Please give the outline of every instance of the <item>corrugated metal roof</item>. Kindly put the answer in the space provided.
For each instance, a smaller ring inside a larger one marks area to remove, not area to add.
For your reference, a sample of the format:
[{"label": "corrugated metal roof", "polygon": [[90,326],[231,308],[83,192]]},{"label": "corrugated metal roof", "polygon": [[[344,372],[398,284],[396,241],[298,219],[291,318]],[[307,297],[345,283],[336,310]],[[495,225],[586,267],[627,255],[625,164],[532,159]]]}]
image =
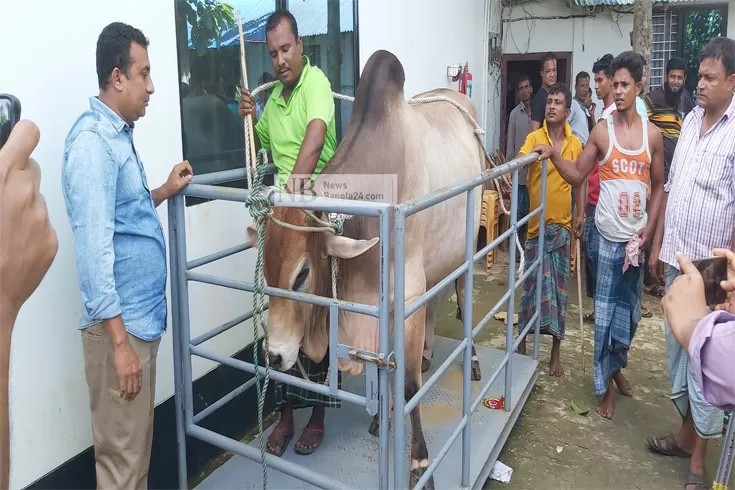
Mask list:
[{"label": "corrugated metal roof", "polygon": [[[634,4],[634,0],[574,0],[574,3],[579,6],[609,6],[632,5]],[[691,2],[695,2],[698,0],[653,0],[653,3],[672,3]]]}]

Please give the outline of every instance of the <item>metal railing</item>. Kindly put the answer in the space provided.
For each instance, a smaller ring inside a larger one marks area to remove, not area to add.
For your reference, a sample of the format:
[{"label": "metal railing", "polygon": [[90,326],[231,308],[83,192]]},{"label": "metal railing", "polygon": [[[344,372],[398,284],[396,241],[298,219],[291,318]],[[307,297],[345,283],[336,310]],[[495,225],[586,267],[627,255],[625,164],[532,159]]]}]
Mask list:
[{"label": "metal railing", "polygon": [[[389,488],[389,371],[394,359],[394,413],[402,415],[394,417],[394,487],[404,488],[405,416],[411,412],[456,359],[463,353],[462,417],[458,426],[436,455],[415,488],[423,488],[458,437],[462,436],[461,486],[470,485],[470,456],[471,416],[501,372],[505,374],[505,411],[511,411],[512,355],[523,338],[534,328],[533,358],[538,359],[540,304],[543,254],[516,280],[515,261],[515,235],[534,215],[540,215],[538,250],[543,250],[547,162],[542,162],[541,205],[520,220],[516,219],[519,169],[536,161],[537,154],[530,154],[483,173],[465,182],[443,188],[423,197],[395,205],[384,203],[293,195],[283,198],[276,193],[269,196],[271,205],[378,218],[380,235],[379,305],[368,305],[271,287],[264,288],[267,295],[291,299],[329,308],[329,363],[331,372],[336,372],[339,358],[361,362],[365,365],[366,393],[361,395],[338,389],[336,376],[331,376],[328,387],[271,369],[270,377],[276,381],[301,387],[364,407],[370,415],[378,414],[380,450],[378,468],[379,488]],[[174,354],[175,398],[177,417],[179,484],[182,489],[187,487],[185,434],[261,463],[260,450],[197,425],[202,420],[255,384],[254,377],[198,413],[194,414],[192,395],[192,356],[197,356],[253,374],[256,365],[203,349],[200,344],[252,318],[252,310],[193,339],[190,330],[188,282],[195,281],[250,292],[255,291],[253,282],[232,280],[192,271],[201,266],[250,249],[249,245],[240,245],[193,260],[187,260],[184,196],[246,202],[250,191],[213,185],[245,176],[245,169],[195,177],[190,185],[168,202]],[[409,306],[405,305],[405,226],[407,217],[463,193],[467,194],[465,262]],[[405,374],[404,320],[463,274],[465,283],[463,320],[464,338],[409,401],[403,399]],[[507,230],[475,253],[474,228],[474,196],[478,188],[512,171],[513,175],[510,224]],[[473,329],[472,298],[474,265],[509,237],[508,291]],[[505,355],[476,398],[471,400],[471,371],[472,341],[506,302],[507,311]],[[377,318],[379,323],[379,352],[365,352],[337,342],[339,310],[356,312]],[[514,292],[535,271],[537,275],[536,312],[515,342],[513,334]],[[267,466],[319,487],[345,489],[347,484],[267,453],[265,457]],[[390,337],[390,253],[391,211],[394,215],[394,336]]]}]

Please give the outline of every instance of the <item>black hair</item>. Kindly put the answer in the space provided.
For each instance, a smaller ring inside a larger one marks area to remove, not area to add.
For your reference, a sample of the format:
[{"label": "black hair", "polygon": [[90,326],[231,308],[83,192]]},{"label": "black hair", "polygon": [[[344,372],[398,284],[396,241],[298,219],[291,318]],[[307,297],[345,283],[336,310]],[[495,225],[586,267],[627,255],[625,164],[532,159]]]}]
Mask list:
[{"label": "black hair", "polygon": [[686,63],[684,59],[680,57],[673,57],[667,62],[666,69],[667,74],[673,70],[682,70],[686,71]]},{"label": "black hair", "polygon": [[575,78],[575,86],[579,84],[580,79],[586,78],[589,79],[590,77],[589,73],[586,72],[586,71],[582,71],[578,73]]},{"label": "black hair", "polygon": [[550,60],[556,61],[557,59],[554,53],[550,52],[548,52],[542,56],[540,60],[540,68],[542,72],[544,69],[545,63]]},{"label": "black hair", "polygon": [[148,40],[140,30],[127,24],[119,22],[113,22],[103,29],[98,38],[96,50],[96,66],[99,88],[103,89],[109,84],[111,72],[117,67],[122,73],[127,74],[130,67],[130,52],[132,43],[136,43],[147,49],[149,44]]},{"label": "black hair", "polygon": [[719,60],[723,64],[727,78],[735,73],[735,40],[724,37],[717,37],[709,42],[700,52],[700,63],[707,59]]},{"label": "black hair", "polygon": [[613,75],[612,66],[614,59],[613,55],[608,53],[603,56],[596,61],[593,65],[592,71],[596,74],[602,71],[606,77],[610,79]]},{"label": "black hair", "polygon": [[556,83],[549,88],[548,92],[547,97],[553,95],[559,94],[563,94],[565,98],[565,103],[566,109],[571,109],[572,98],[571,93],[569,89],[566,84],[560,83]]},{"label": "black hair", "polygon": [[290,27],[293,34],[296,39],[299,37],[298,32],[298,28],[297,23],[295,18],[291,12],[285,9],[279,9],[272,13],[268,18],[266,22],[265,29],[266,34],[274,30],[280,23],[285,18],[288,22]]},{"label": "black hair", "polygon": [[521,83],[527,80],[532,87],[532,84],[529,76],[525,75],[521,75],[523,76],[520,76],[517,82],[517,87],[519,88]]},{"label": "black hair", "polygon": [[612,72],[615,73],[621,69],[627,69],[636,83],[642,82],[644,61],[643,57],[639,54],[632,51],[625,51],[618,55],[614,60],[612,64]]}]

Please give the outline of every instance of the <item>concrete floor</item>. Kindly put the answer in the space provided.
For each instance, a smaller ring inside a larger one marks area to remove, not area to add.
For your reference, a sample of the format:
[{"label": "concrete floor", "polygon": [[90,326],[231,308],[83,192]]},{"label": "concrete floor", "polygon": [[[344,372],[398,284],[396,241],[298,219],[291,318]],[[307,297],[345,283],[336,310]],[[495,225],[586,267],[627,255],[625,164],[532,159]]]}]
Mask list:
[{"label": "concrete floor", "polygon": [[[561,378],[550,378],[546,373],[551,345],[550,338],[542,338],[539,361],[542,372],[498,460],[514,468],[510,485],[488,480],[485,489],[670,489],[683,488],[688,466],[687,459],[660,456],[649,452],[645,440],[647,436],[661,434],[678,429],[680,419],[668,398],[670,386],[666,363],[663,317],[658,299],[644,293],[644,305],[655,314],[653,318],[641,320],[629,356],[629,365],[625,372],[633,386],[634,398],[619,397],[614,421],[605,421],[594,412],[597,405],[592,386],[593,325],[584,324],[585,355],[583,372],[576,275],[570,279],[569,306],[566,337],[562,344],[562,359],[566,375]],[[507,267],[499,262],[489,276],[477,276],[475,282],[475,322],[481,317],[505,291],[507,279]],[[446,306],[440,313],[438,333],[446,336],[459,335],[461,326],[454,318],[454,304]],[[498,347],[505,344],[505,328],[499,321],[491,321],[478,343]],[[705,479],[709,489],[719,461],[722,439],[709,443]],[[587,416],[577,415],[568,405],[573,398],[578,405],[590,408]],[[585,312],[591,311],[592,301],[584,296]]]}]

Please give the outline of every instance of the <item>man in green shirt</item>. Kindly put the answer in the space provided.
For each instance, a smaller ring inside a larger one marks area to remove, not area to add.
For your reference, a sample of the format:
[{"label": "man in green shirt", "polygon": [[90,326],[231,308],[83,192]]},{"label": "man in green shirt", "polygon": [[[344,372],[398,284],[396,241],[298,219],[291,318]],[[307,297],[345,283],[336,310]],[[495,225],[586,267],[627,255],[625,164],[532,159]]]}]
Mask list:
[{"label": "man in green shirt", "polygon": [[[336,146],[335,105],[329,80],[319,68],[311,65],[307,57],[303,56],[303,46],[294,17],[289,11],[276,11],[266,22],[266,40],[275,73],[279,82],[273,89],[255,129],[261,147],[270,151],[278,171],[277,186],[291,193],[299,193],[306,181],[321,173],[334,153]],[[325,407],[340,407],[340,401],[311,391],[276,383],[277,410],[281,412],[280,420],[268,439],[267,452],[278,456],[282,455],[294,432],[293,409],[313,407],[311,418],[295,446],[295,452],[308,455],[316,450],[323,438]],[[317,364],[300,351],[299,359],[309,380],[322,384],[326,382],[329,365],[329,355]],[[241,117],[253,117],[256,105],[250,92],[243,88],[239,109]],[[297,363],[287,374],[303,377]]]},{"label": "man in green shirt", "polygon": [[[260,146],[270,151],[278,171],[277,186],[298,193],[299,180],[320,174],[336,149],[335,105],[329,80],[319,68],[311,65],[308,57],[303,56],[303,44],[297,33],[297,24],[291,13],[286,11],[278,11],[271,15],[266,24],[266,38],[274,70],[280,83],[275,86],[255,127]],[[242,117],[253,114],[255,101],[247,90],[243,89],[239,110]]]}]

